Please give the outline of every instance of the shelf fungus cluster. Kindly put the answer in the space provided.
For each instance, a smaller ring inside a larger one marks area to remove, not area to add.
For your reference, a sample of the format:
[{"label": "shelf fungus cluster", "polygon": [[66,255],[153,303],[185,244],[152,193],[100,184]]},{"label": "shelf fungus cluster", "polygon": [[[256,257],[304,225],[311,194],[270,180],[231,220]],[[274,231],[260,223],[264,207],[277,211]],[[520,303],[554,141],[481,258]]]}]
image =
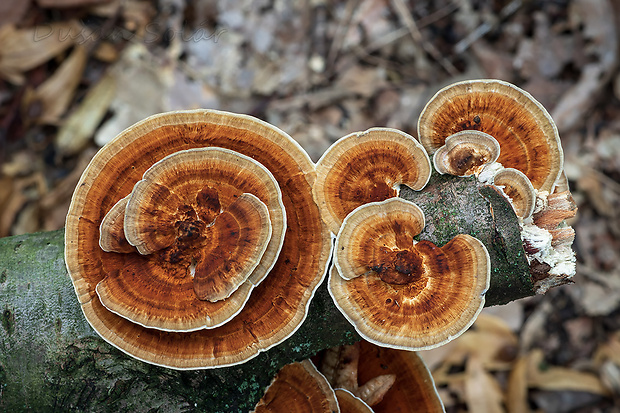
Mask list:
[{"label": "shelf fungus cluster", "polygon": [[432,156],[437,172],[460,176],[476,175],[480,181],[497,187],[508,198],[521,222],[521,235],[535,285],[536,292],[543,293],[550,287],[569,282],[575,273],[575,258],[572,249],[574,230],[564,221],[577,213],[563,171],[563,152],[559,135],[553,120],[545,108],[528,93],[509,83],[497,80],[475,80],[455,83],[440,90],[426,105],[419,118],[418,133],[421,143]]},{"label": "shelf fungus cluster", "polygon": [[325,350],[311,359],[286,365],[278,373],[253,412],[287,413],[291,412],[360,413],[375,413],[408,412],[415,406],[415,411],[430,413],[441,413],[445,411],[431,375],[423,360],[415,352],[383,348],[362,340],[354,344],[335,347]]},{"label": "shelf fungus cluster", "polygon": [[95,156],[84,172],[73,196],[66,222],[65,255],[67,267],[86,318],[104,339],[134,357],[155,364],[177,369],[207,368],[238,364],[283,341],[297,329],[305,318],[310,300],[324,276],[331,249],[329,234],[311,194],[316,169],[304,150],[284,132],[252,117],[208,110],[163,113],[149,118],[121,133]]},{"label": "shelf fungus cluster", "polygon": [[[425,107],[418,121],[419,141],[405,132],[387,128],[374,128],[342,137],[314,164],[298,143],[277,128],[253,117],[212,110],[178,111],[152,116],[125,130],[95,155],[76,186],[66,220],[64,260],[86,319],[103,339],[130,355],[146,362],[176,369],[211,368],[241,364],[289,338],[304,321],[314,293],[329,270],[328,291],[338,309],[366,341],[388,349],[368,351],[390,355],[392,351],[429,349],[442,345],[463,333],[475,320],[485,303],[500,304],[570,281],[575,272],[574,231],[565,221],[577,213],[563,171],[563,154],[557,129],[547,111],[529,94],[498,79],[458,82],[439,91]],[[321,409],[334,410],[335,398],[360,412],[358,383],[336,393],[320,382],[312,391],[332,400],[321,402]],[[497,275],[506,276],[509,295],[491,291]],[[289,368],[295,374],[323,377],[309,364]],[[267,393],[268,400],[256,411],[268,411],[282,400]],[[300,381],[294,378],[282,388],[301,392]],[[408,364],[401,353],[393,353],[397,364]]]},{"label": "shelf fungus cluster", "polygon": [[330,274],[328,289],[337,307],[365,339],[382,346],[412,350],[436,347],[456,337],[470,326],[484,305],[484,295],[489,285],[490,269],[489,256],[484,245],[474,237],[465,234],[459,235],[441,248],[428,241],[414,240],[424,227],[424,214],[416,204],[397,197],[402,184],[414,190],[423,190],[431,175],[430,159],[421,144],[408,134],[392,129],[375,128],[345,136],[332,145],[317,163],[317,179],[313,190],[315,199],[329,228],[336,236],[334,264]]},{"label": "shelf fungus cluster", "polygon": [[[439,91],[424,108],[418,122],[419,141],[400,131],[376,128],[343,137],[330,147],[317,164],[317,179],[313,189],[315,199],[329,228],[336,237],[329,289],[336,305],[364,339],[385,347],[413,350],[434,348],[458,336],[472,324],[485,303],[485,294],[492,284],[490,272],[502,275],[505,269],[492,268],[490,250],[499,238],[471,220],[449,217],[462,231],[447,230],[451,234],[438,245],[424,238],[442,225],[431,212],[452,197],[439,192],[443,184],[456,181],[436,178],[444,174],[467,178],[477,193],[466,192],[481,199],[488,223],[495,227],[493,204],[488,198],[488,190],[495,191],[512,206],[511,215],[521,243],[511,247],[517,260],[522,260],[526,275],[519,285],[521,297],[570,281],[575,271],[574,254],[571,247],[575,232],[565,223],[577,210],[566,185],[562,185],[563,154],[557,128],[547,111],[525,91],[500,80],[480,80],[455,83]],[[431,229],[426,228],[424,209],[431,214]],[[506,297],[495,294],[494,303],[505,302]],[[468,208],[468,201],[459,200],[459,208]],[[438,175],[433,175],[429,156]],[[432,178],[432,188],[425,187]],[[423,202],[422,210],[416,202]]]}]

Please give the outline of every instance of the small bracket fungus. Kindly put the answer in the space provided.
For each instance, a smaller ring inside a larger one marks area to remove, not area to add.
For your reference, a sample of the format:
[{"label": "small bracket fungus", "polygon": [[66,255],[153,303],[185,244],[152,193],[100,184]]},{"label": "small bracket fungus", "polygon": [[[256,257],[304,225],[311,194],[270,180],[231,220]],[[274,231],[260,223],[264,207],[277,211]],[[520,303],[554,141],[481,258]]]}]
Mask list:
[{"label": "small bracket fungus", "polygon": [[414,243],[413,238],[421,232],[425,225],[423,212],[416,204],[397,198],[393,198],[383,202],[366,204],[347,216],[336,238],[336,245],[334,259],[334,263],[341,277],[347,280],[363,275],[375,273],[387,283],[396,284],[407,284],[419,276],[418,272],[422,269],[422,256],[413,249]]},{"label": "small bracket fungus", "polygon": [[[239,364],[283,341],[299,328],[307,313],[309,302],[325,274],[331,250],[330,234],[312,197],[315,168],[307,153],[286,133],[253,117],[210,110],[195,110],[159,114],[139,122],[121,133],[97,153],[85,170],[75,190],[66,220],[65,243],[65,261],[85,317],[102,338],[132,356],[147,362],[176,369],[200,369]],[[225,274],[223,285],[211,286],[214,273]],[[126,207],[116,203],[129,196]]]},{"label": "small bracket fungus", "polygon": [[384,128],[373,128],[363,132],[353,133],[343,137],[330,146],[317,163],[317,178],[313,190],[314,198],[323,213],[323,218],[332,232],[337,233],[343,219],[354,209],[366,203],[379,201],[398,196],[400,185],[405,185],[415,190],[420,190],[427,184],[431,171],[430,159],[419,142],[406,133],[394,129]]},{"label": "small bracket fungus", "polygon": [[526,219],[532,215],[536,204],[536,192],[531,183],[525,174],[518,170],[513,168],[504,168],[495,174],[493,178],[493,184],[501,189],[504,194],[508,197],[515,211],[516,215],[522,219]]},{"label": "small bracket fungus", "polygon": [[395,374],[380,374],[360,384],[358,378],[358,373],[360,357],[360,343],[358,342],[351,345],[343,345],[330,348],[324,351],[316,361],[320,364],[320,370],[324,375],[332,387],[336,389],[341,388],[347,390],[370,406],[373,406],[380,402],[395,382],[396,378]]},{"label": "small bracket fungus", "polygon": [[518,169],[528,177],[535,189],[551,192],[563,168],[563,153],[560,140],[556,126],[546,109],[528,93],[509,83],[498,80],[471,80],[454,83],[442,89],[427,103],[420,116],[418,123],[418,137],[428,152],[433,153],[444,145],[447,137],[463,130],[475,130],[487,133],[497,140],[501,148],[501,153],[497,161],[505,167]]},{"label": "small bracket fungus", "polygon": [[108,252],[128,253],[135,251],[134,247],[126,239],[124,231],[124,218],[126,206],[130,196],[128,195],[117,202],[108,212],[103,219],[100,226],[100,237],[99,244],[102,250]]},{"label": "small bracket fungus", "polygon": [[433,156],[433,164],[436,170],[441,174],[449,174],[462,177],[479,174],[485,165],[496,161],[500,154],[500,146],[496,139],[486,133],[475,130],[463,130],[447,137],[444,145],[437,150]]},{"label": "small bracket fungus", "polygon": [[335,393],[325,378],[314,366],[310,360],[285,365],[278,373],[255,408],[254,413],[264,413],[271,412],[275,413],[320,412],[329,413],[340,412]]},{"label": "small bracket fungus", "polygon": [[474,237],[464,234],[457,235],[441,248],[428,241],[413,241],[424,226],[423,213],[414,203],[397,198],[360,206],[347,216],[336,239],[335,262],[329,281],[329,291],[339,309],[365,339],[381,346],[409,350],[431,349],[446,343],[464,332],[474,321],[484,304],[484,296],[489,286],[490,272],[489,255],[484,245]]}]

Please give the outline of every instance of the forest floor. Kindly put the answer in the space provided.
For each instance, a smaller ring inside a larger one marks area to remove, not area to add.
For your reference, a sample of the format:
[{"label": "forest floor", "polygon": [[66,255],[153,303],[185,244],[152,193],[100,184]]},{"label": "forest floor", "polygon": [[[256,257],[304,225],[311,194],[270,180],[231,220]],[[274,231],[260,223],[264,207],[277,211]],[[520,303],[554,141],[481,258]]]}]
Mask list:
[{"label": "forest floor", "polygon": [[620,412],[620,0],[560,0],[536,2],[524,0],[310,0],[306,1],[252,0],[3,0],[0,4],[0,236],[62,228],[73,189],[94,152],[123,129],[151,114],[176,109],[212,108],[250,114],[274,124],[298,140],[315,161],[338,137],[375,126],[394,127],[416,136],[417,117],[427,101],[444,85],[463,79],[496,78],[511,82],[531,93],[549,110],[557,125],[563,143],[566,175],[579,212],[570,222],[576,232],[577,273],[573,283],[502,307],[486,309],[472,329],[448,345],[422,354],[431,368],[448,412]]}]

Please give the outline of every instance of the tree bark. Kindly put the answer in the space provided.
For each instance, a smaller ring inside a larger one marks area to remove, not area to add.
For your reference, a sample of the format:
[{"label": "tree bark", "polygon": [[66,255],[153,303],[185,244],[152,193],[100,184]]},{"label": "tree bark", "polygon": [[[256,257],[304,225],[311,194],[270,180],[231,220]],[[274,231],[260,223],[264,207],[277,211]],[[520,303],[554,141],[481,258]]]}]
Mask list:
[{"label": "tree bark", "polygon": [[[293,336],[281,344],[238,366],[210,370],[178,371],[150,365],[131,358],[103,341],[89,325],[83,316],[64,264],[64,231],[0,238],[0,411],[154,411],[171,412],[192,411],[223,412],[250,411],[260,398],[278,369],[286,363],[307,358],[321,350],[336,345],[354,342],[361,339],[333,304],[324,282],[315,295],[305,322]],[[502,304],[534,293],[532,282],[519,233],[518,221],[507,201],[494,189],[480,184],[474,179],[455,178],[433,175],[428,187],[422,193],[403,189],[400,196],[418,203],[426,215],[426,226],[420,237],[442,245],[458,233],[466,233],[478,237],[486,246],[491,256],[492,272],[491,287],[486,296],[486,305]]]}]

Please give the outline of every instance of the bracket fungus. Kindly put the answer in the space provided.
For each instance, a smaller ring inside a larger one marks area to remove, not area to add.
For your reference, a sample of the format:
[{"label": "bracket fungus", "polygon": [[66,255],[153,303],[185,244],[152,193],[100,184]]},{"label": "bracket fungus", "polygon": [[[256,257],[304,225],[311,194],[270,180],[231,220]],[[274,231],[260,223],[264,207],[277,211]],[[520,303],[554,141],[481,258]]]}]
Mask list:
[{"label": "bracket fungus", "polygon": [[104,217],[100,225],[100,233],[99,244],[102,250],[106,252],[110,252],[127,253],[135,251],[134,247],[126,240],[124,229],[124,219],[125,211],[129,197],[129,195],[116,202]]},{"label": "bracket fungus", "polygon": [[478,239],[466,234],[459,234],[441,248],[428,241],[415,242],[414,238],[424,227],[424,214],[414,203],[397,198],[366,204],[357,208],[346,217],[336,239],[335,265],[330,274],[328,289],[336,305],[364,339],[381,346],[409,350],[415,350],[435,348],[457,337],[472,324],[484,305],[484,296],[489,286],[490,272],[489,256],[485,246]]},{"label": "bracket fungus", "polygon": [[526,219],[532,215],[535,206],[537,194],[530,181],[525,174],[518,170],[513,168],[504,168],[497,172],[493,177],[493,184],[501,189],[504,194],[508,197],[514,209],[517,216],[522,219]]},{"label": "bracket fungus", "polygon": [[447,137],[444,144],[433,154],[433,164],[436,170],[441,174],[449,174],[462,177],[479,174],[485,165],[496,161],[500,154],[500,146],[496,139],[486,133],[474,130],[463,130]]},{"label": "bracket fungus", "polygon": [[548,206],[545,201],[550,194],[559,193],[570,196],[563,168],[563,153],[557,127],[546,109],[528,93],[509,83],[498,80],[469,80],[452,84],[438,91],[423,109],[418,122],[419,139],[429,153],[435,153],[447,143],[447,137],[463,131],[479,131],[491,135],[499,143],[501,150],[496,162],[486,165],[477,177],[481,181],[495,184],[494,188],[501,187],[516,213],[521,219],[520,230],[525,256],[529,264],[532,281],[536,292],[543,293],[551,286],[569,282],[575,273],[575,257],[571,247],[573,231],[563,220],[550,229],[539,226],[541,219],[533,219],[533,213],[544,210],[547,216],[558,214],[566,218],[574,216],[577,209],[570,206]]},{"label": "bracket fungus", "polygon": [[102,338],[132,356],[150,363],[177,369],[199,369],[239,364],[283,341],[298,329],[306,316],[310,300],[324,276],[331,251],[330,235],[310,192],[315,178],[315,167],[306,152],[288,135],[275,127],[253,117],[212,110],[195,110],[164,113],[150,117],[126,129],[97,153],[85,170],[73,195],[66,221],[65,242],[65,261],[79,301],[87,320]]},{"label": "bracket fungus", "polygon": [[371,407],[375,413],[386,413],[406,411],[415,405],[416,411],[431,413],[441,413],[446,411],[440,398],[432,376],[427,366],[416,352],[383,348],[361,340],[357,377],[360,382],[367,382],[380,375],[393,374],[396,378],[394,383],[386,393],[381,401]]},{"label": "bracket fungus", "polygon": [[287,364],[279,371],[252,413],[287,413],[320,412],[329,413],[340,412],[335,393],[325,378],[309,360]]},{"label": "bracket fungus", "polygon": [[497,161],[507,168],[514,168],[523,172],[529,178],[535,190],[551,192],[563,169],[563,153],[557,127],[546,109],[527,92],[509,83],[498,80],[469,80],[452,84],[438,91],[423,109],[418,122],[418,138],[428,152],[432,154],[445,144],[447,137],[464,130],[477,130],[488,134],[497,140],[501,148],[501,152]]},{"label": "bracket fungus", "polygon": [[344,218],[354,209],[366,203],[380,201],[397,196],[401,185],[405,185],[415,190],[421,190],[429,181],[431,170],[430,159],[418,141],[411,136],[395,129],[383,128],[373,128],[363,132],[353,133],[343,137],[330,146],[316,164],[317,178],[313,190],[314,198],[321,209],[325,221],[332,232],[336,234]]}]

